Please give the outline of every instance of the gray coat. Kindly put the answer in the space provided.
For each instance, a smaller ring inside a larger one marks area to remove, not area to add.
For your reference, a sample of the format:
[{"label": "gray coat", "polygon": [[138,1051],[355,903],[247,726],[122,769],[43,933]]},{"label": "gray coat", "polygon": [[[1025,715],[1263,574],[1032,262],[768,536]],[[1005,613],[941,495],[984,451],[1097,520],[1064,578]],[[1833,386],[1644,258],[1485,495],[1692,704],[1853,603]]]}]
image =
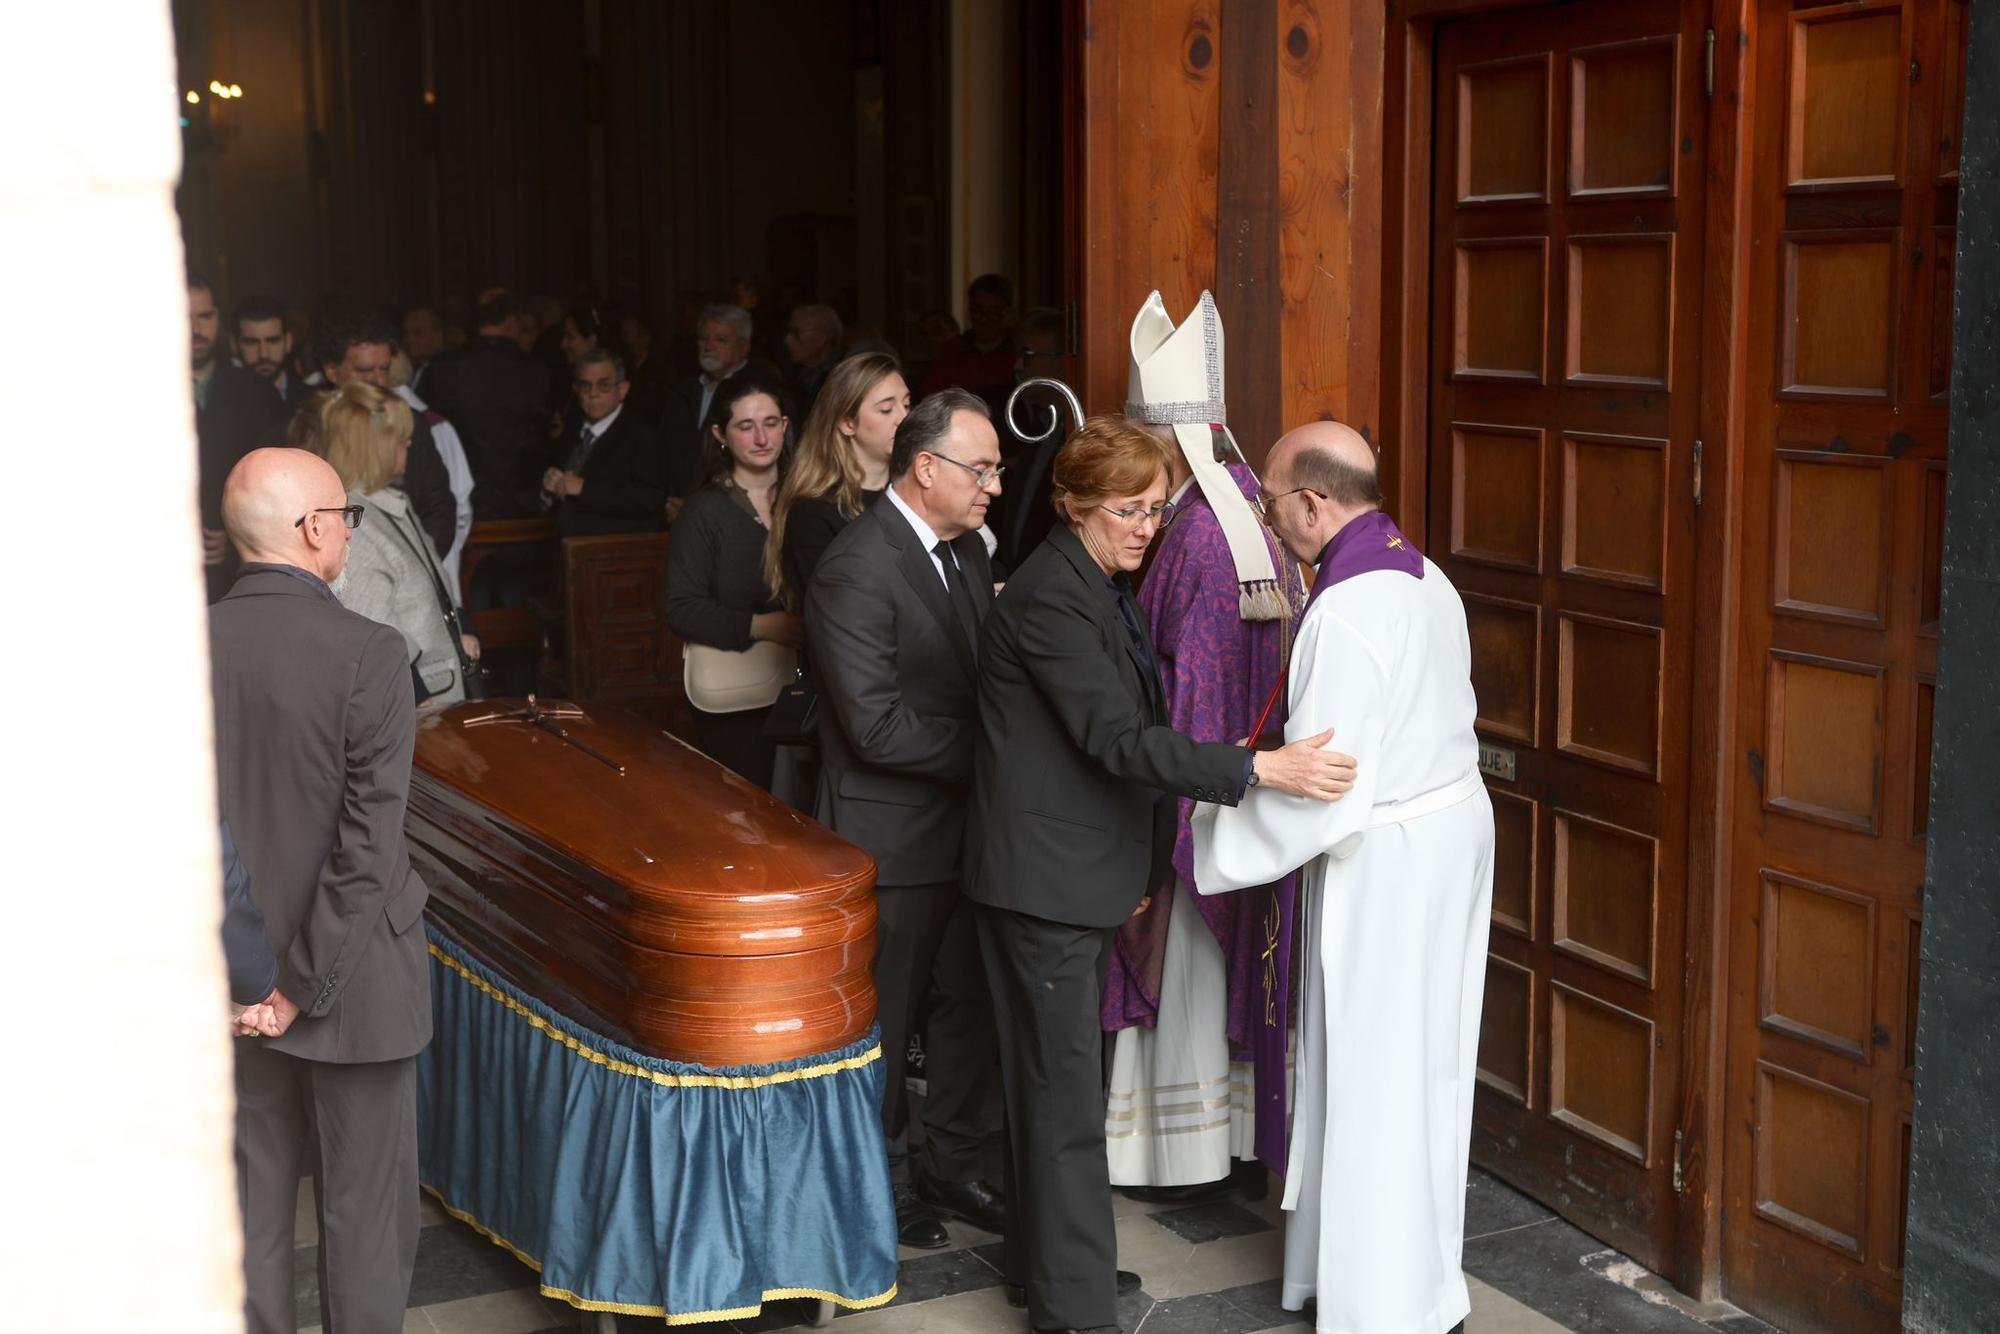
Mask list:
[{"label": "gray coat", "polygon": [[278,988],[302,1013],[274,1048],[303,1059],[346,1063],[387,1061],[415,1055],[430,1039],[431,1014],[424,933],[418,927],[428,894],[406,856],[404,828],[414,741],[414,711],[404,644],[396,632],[343,608],[314,581],[271,567],[243,573],[226,597],[210,608],[211,666],[220,801],[279,963]]},{"label": "gray coat", "polygon": [[443,578],[436,554],[402,491],[391,487],[366,495],[350,490],[348,500],[367,507],[361,525],[350,536],[347,566],[333,588],[343,607],[400,631],[407,645],[406,664],[414,663],[431,697],[426,707],[451,704],[465,699],[458,654],[443,616],[436,587]]}]

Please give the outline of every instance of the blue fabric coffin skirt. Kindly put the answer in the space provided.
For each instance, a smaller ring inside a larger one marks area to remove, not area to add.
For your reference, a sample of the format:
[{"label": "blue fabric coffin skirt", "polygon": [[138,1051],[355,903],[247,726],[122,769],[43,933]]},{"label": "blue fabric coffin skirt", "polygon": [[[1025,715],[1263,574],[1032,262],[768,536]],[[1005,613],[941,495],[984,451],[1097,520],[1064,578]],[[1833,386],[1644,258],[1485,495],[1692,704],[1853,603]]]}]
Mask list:
[{"label": "blue fabric coffin skirt", "polygon": [[713,1068],[649,1058],[573,1023],[487,969],[433,929],[429,933],[436,1036],[419,1060],[421,1180],[448,1210],[539,1271],[542,1292],[581,1308],[662,1317],[671,1325],[749,1317],[767,1300],[809,1296],[855,1309],[882,1306],[896,1296],[897,1240],[880,1113],[883,1072],[878,1031],[836,1051],[779,1064]]}]

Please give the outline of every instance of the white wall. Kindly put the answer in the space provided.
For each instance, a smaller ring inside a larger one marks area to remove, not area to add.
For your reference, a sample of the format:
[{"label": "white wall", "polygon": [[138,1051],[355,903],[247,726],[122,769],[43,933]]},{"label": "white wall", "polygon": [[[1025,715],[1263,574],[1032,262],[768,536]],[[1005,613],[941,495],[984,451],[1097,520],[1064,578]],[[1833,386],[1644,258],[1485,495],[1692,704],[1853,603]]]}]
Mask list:
[{"label": "white wall", "polygon": [[0,324],[0,355],[9,369],[9,435],[18,444],[0,536],[0,564],[8,573],[0,689],[6,780],[0,807],[0,876],[8,919],[0,937],[0,1011],[5,1013],[5,1094],[0,1101],[0,1249],[11,1275],[0,1323],[11,1329],[240,1330],[240,1246],[233,1185],[227,1008],[218,937],[219,893],[205,622],[200,575],[181,236],[171,199],[179,164],[178,98],[167,0],[76,0],[0,6],[0,122],[10,127],[0,166],[0,282],[15,315]]}]

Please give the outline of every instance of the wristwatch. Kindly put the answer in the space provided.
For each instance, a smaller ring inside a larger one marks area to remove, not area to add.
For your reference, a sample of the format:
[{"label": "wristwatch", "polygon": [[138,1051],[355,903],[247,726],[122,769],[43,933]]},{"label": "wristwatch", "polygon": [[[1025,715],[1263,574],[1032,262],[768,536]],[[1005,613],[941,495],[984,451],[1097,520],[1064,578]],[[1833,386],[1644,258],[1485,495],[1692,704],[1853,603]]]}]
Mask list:
[{"label": "wristwatch", "polygon": [[1253,788],[1260,786],[1260,777],[1254,763],[1254,756],[1252,757],[1246,782],[1246,787]]}]

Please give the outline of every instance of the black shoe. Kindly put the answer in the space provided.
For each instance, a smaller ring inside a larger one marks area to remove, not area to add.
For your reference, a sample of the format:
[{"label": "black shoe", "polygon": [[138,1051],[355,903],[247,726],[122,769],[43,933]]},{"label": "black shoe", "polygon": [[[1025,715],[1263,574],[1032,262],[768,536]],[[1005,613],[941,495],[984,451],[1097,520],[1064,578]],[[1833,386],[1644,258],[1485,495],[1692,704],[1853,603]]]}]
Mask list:
[{"label": "black shoe", "polygon": [[[1141,1277],[1133,1271],[1117,1270],[1116,1281],[1117,1296],[1121,1299],[1139,1290],[1142,1283]],[[1027,1306],[1025,1286],[1011,1281],[1003,1284],[1005,1299],[1010,1306],[1019,1309]]]},{"label": "black shoe", "polygon": [[894,1193],[899,1244],[906,1247],[929,1250],[943,1249],[950,1245],[949,1235],[940,1219],[917,1196],[913,1188],[905,1184],[895,1184]]},{"label": "black shoe", "polygon": [[1231,1192],[1238,1200],[1248,1203],[1261,1202],[1267,1197],[1269,1185],[1269,1172],[1261,1162],[1254,1160],[1244,1160],[1236,1163],[1228,1180]]},{"label": "black shoe", "polygon": [[1232,1178],[1226,1177],[1215,1181],[1183,1186],[1164,1187],[1150,1186],[1119,1187],[1120,1192],[1133,1200],[1148,1204],[1187,1205],[1221,1200],[1229,1197],[1232,1191]]},{"label": "black shoe", "polygon": [[1006,1201],[1004,1195],[987,1182],[979,1180],[961,1183],[940,1181],[926,1177],[916,1184],[917,1198],[938,1212],[962,1220],[989,1233],[1004,1234],[1006,1226]]}]

